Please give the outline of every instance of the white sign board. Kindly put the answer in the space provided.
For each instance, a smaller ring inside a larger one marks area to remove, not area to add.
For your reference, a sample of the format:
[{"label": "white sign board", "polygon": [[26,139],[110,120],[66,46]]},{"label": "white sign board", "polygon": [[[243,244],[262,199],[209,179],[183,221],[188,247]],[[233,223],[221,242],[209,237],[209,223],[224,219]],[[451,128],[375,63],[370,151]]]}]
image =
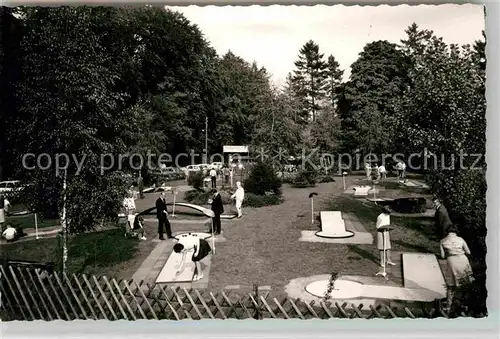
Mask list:
[{"label": "white sign board", "polygon": [[228,146],[223,146],[223,153],[249,153],[249,147],[247,146],[234,146],[226,145]]}]

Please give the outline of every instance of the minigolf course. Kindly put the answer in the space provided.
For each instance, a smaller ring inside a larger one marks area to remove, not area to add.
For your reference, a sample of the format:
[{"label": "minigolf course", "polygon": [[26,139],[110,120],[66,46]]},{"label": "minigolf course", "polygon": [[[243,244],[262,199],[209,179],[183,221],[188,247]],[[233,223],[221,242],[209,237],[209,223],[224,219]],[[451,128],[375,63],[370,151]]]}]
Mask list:
[{"label": "minigolf course", "polygon": [[316,232],[315,235],[322,238],[348,238],[354,236],[354,232],[346,230],[345,223],[343,219],[340,211],[321,211],[320,213],[321,231]]}]

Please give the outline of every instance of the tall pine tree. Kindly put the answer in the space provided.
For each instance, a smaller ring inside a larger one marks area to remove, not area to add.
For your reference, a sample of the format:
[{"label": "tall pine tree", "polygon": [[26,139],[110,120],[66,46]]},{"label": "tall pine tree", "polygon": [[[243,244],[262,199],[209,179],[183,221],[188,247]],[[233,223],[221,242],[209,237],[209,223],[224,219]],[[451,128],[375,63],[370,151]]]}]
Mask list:
[{"label": "tall pine tree", "polygon": [[296,69],[293,78],[295,95],[303,102],[303,107],[302,118],[304,121],[315,120],[317,114],[321,109],[323,101],[325,97],[325,92],[327,72],[327,65],[323,59],[324,55],[319,52],[319,45],[310,39],[299,51],[299,58],[295,63]]},{"label": "tall pine tree", "polygon": [[340,88],[344,71],[340,69],[340,65],[335,59],[333,55],[330,55],[327,60],[327,82],[326,95],[329,102],[334,112],[336,113],[336,109],[338,105],[338,103]]}]

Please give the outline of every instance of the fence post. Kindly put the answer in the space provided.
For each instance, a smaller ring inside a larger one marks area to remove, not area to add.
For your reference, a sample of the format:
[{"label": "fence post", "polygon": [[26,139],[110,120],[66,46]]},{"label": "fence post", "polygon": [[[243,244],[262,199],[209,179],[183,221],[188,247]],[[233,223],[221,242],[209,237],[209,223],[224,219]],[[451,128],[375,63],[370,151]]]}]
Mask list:
[{"label": "fence post", "polygon": [[256,284],[253,285],[254,290],[255,300],[257,301],[257,305],[254,316],[254,319],[259,320],[261,320],[262,319],[260,311],[261,303],[259,296],[259,292],[258,285]]}]

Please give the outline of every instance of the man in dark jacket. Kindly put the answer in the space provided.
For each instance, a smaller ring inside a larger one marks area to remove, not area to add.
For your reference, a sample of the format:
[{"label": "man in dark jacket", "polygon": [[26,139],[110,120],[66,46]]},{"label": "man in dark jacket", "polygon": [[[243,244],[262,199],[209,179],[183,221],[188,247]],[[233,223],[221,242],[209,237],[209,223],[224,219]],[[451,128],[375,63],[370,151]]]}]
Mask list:
[{"label": "man in dark jacket", "polygon": [[436,230],[440,237],[443,238],[447,235],[448,229],[452,224],[450,217],[446,208],[442,203],[439,198],[434,198],[433,202],[436,210],[435,217],[435,222]]},{"label": "man in dark jacket", "polygon": [[221,232],[221,215],[224,211],[222,199],[219,193],[216,189],[211,190],[214,195],[213,194],[213,199],[211,199],[211,209],[214,213],[213,222],[214,235],[219,235]]},{"label": "man in dark jacket", "polygon": [[160,240],[164,240],[164,228],[166,228],[167,238],[172,238],[171,227],[169,222],[168,217],[167,207],[163,191],[159,197],[156,201],[156,205],[158,224],[158,228],[159,238]]}]

